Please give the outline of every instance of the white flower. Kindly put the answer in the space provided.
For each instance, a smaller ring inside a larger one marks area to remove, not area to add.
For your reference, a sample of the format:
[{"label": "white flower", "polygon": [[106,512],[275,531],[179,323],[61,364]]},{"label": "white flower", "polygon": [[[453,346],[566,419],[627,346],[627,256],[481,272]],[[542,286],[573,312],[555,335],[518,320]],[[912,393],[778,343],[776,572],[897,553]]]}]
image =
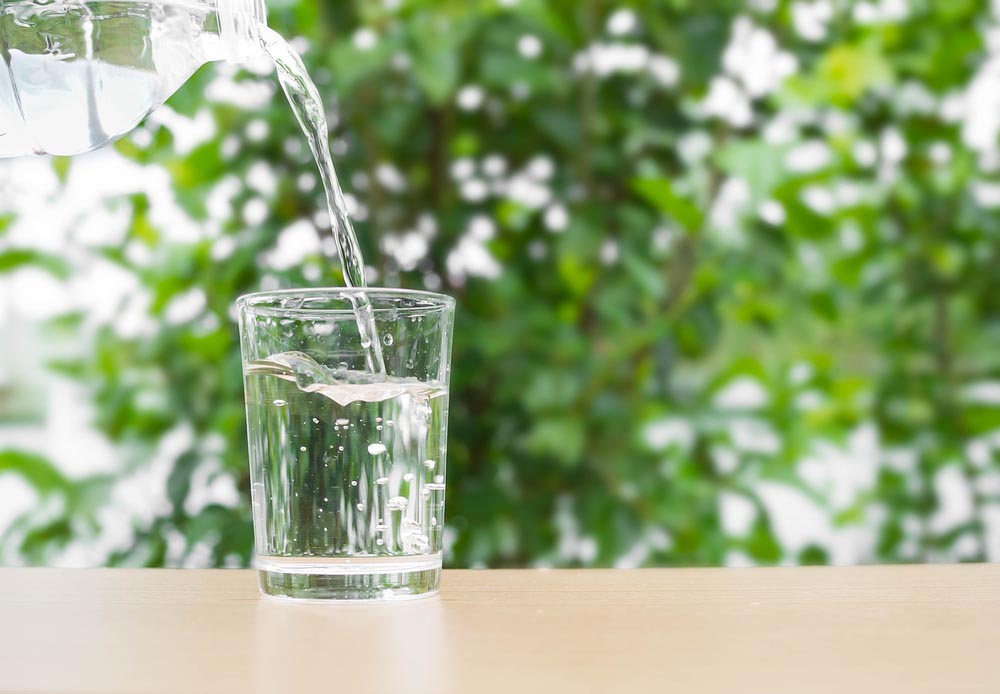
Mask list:
[{"label": "white flower", "polygon": [[711,81],[708,94],[698,107],[703,116],[714,116],[726,121],[736,127],[745,127],[751,124],[753,120],[753,114],[749,99],[732,79],[722,76],[716,76]]},{"label": "white flower", "polygon": [[906,143],[898,129],[890,127],[882,131],[880,138],[880,149],[883,160],[891,164],[897,164],[907,155],[907,147]]},{"label": "white flower", "polygon": [[829,0],[817,0],[813,2],[795,2],[792,6],[792,18],[797,33],[805,40],[815,42],[821,41],[827,37],[827,24],[833,16],[833,8]]},{"label": "white flower", "polygon": [[391,192],[400,192],[406,189],[406,180],[400,171],[396,167],[389,163],[383,162],[376,167],[375,176],[382,187]]},{"label": "white flower", "polygon": [[719,515],[723,529],[727,536],[734,537],[742,537],[748,533],[757,514],[756,506],[743,495],[730,492],[724,492],[719,495]]},{"label": "white flower", "polygon": [[617,10],[611,14],[607,22],[607,29],[610,34],[618,36],[630,33],[636,30],[638,23],[637,17],[634,11],[622,8]]},{"label": "white flower", "polygon": [[808,173],[820,170],[828,165],[832,158],[832,153],[829,147],[825,142],[816,139],[806,141],[792,149],[786,157],[785,163],[789,171],[796,173]]},{"label": "white flower", "polygon": [[528,164],[526,168],[527,175],[539,181],[544,181],[549,179],[555,174],[555,165],[552,159],[547,156],[541,155],[533,158]]},{"label": "white flower", "polygon": [[459,108],[465,111],[472,111],[476,110],[482,105],[485,95],[482,89],[475,85],[469,85],[460,89],[456,97],[456,101]]},{"label": "white flower", "polygon": [[763,221],[773,226],[779,226],[785,222],[786,214],[783,206],[778,202],[774,200],[766,200],[759,205],[758,213]]},{"label": "white flower", "polygon": [[647,423],[642,430],[642,437],[647,446],[653,450],[664,450],[675,445],[684,450],[689,450],[695,441],[695,432],[692,426],[685,420],[676,418],[666,417]]},{"label": "white flower", "polygon": [[747,17],[739,17],[734,21],[730,41],[723,54],[723,65],[727,73],[737,79],[742,85],[750,97],[757,98],[767,95],[780,87],[783,81],[797,70],[797,63],[793,55],[780,50],[774,37],[766,30],[758,27]]},{"label": "white flower", "polygon": [[830,215],[836,208],[836,202],[832,193],[828,188],[818,185],[810,185],[803,189],[800,196],[804,204],[817,213],[823,215]]},{"label": "white flower", "polygon": [[720,391],[716,395],[713,402],[716,408],[722,410],[734,410],[755,409],[765,406],[770,400],[766,389],[757,379],[747,376],[741,376],[731,381]]},{"label": "white flower", "polygon": [[484,245],[482,241],[467,233],[461,238],[456,246],[449,254],[446,261],[446,266],[453,283],[460,283],[468,276],[476,276],[491,279],[499,277],[501,273],[501,266]]},{"label": "white flower", "polygon": [[546,227],[550,232],[557,233],[563,231],[568,226],[569,220],[569,216],[565,207],[560,204],[556,203],[549,206],[544,213],[543,221]]},{"label": "white flower", "polygon": [[408,271],[415,269],[421,260],[426,256],[429,249],[429,243],[425,236],[418,232],[412,231],[399,235],[388,235],[384,237],[381,244],[383,252],[394,260],[401,270]]},{"label": "white flower", "polygon": [[680,76],[680,68],[676,61],[666,56],[660,55],[654,55],[649,58],[647,69],[652,78],[658,82],[661,86],[669,88],[674,86],[678,83]]},{"label": "white flower", "polygon": [[962,122],[962,140],[968,147],[980,153],[996,148],[998,133],[1000,133],[1000,91],[995,87],[1000,81],[1000,55],[995,55],[981,65],[967,87],[959,106],[947,99],[942,104],[942,111],[946,111],[949,105]]},{"label": "white flower", "polygon": [[520,37],[517,44],[518,50],[521,56],[528,59],[532,59],[538,57],[542,51],[542,44],[538,37],[533,35],[528,34]]},{"label": "white flower", "polygon": [[595,42],[574,58],[574,68],[579,72],[591,72],[601,77],[609,76],[616,73],[635,73],[647,67],[650,57],[649,49],[645,46],[640,44],[617,43],[607,43]]},{"label": "white flower", "polygon": [[367,51],[373,48],[377,44],[378,38],[377,34],[370,28],[364,27],[355,32],[352,39],[353,44],[359,51]]},{"label": "white flower", "polygon": [[475,164],[473,160],[468,158],[461,158],[453,161],[450,167],[450,173],[453,179],[458,180],[469,178],[475,174]]},{"label": "white flower", "polygon": [[463,182],[460,189],[460,193],[463,199],[469,202],[480,202],[486,199],[489,195],[489,186],[482,180],[477,178],[473,178]]}]

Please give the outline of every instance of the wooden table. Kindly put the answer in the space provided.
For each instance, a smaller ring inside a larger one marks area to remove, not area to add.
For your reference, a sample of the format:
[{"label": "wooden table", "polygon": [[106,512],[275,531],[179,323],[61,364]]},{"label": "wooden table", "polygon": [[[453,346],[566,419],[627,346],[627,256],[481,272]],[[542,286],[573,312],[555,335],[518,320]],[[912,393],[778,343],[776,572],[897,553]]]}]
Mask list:
[{"label": "wooden table", "polygon": [[1000,565],[914,567],[537,571],[446,571],[440,597],[390,604],[299,604],[260,598],[252,571],[0,569],[0,692],[316,692],[359,693],[598,692],[605,694],[640,692],[843,693],[890,692],[950,694],[1000,691]]}]

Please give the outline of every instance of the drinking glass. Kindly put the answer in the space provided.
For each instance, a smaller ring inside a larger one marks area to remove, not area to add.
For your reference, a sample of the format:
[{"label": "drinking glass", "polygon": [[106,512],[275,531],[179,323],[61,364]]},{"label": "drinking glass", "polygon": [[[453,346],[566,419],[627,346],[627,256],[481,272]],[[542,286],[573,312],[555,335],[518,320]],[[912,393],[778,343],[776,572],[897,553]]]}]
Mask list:
[{"label": "drinking glass", "polygon": [[[444,522],[448,396],[454,300],[444,295],[409,290],[334,288],[272,291],[245,295],[238,300],[247,418],[256,563],[262,593],[296,599],[403,599],[436,593],[439,588]],[[384,361],[384,374],[375,365]]]}]

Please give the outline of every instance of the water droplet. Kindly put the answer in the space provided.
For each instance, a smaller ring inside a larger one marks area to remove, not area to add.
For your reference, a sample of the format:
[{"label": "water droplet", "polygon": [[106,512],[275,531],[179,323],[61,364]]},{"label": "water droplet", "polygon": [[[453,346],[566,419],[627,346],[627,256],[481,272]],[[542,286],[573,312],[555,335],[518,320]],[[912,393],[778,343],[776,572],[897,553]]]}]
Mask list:
[{"label": "water droplet", "polygon": [[276,399],[272,402],[275,406],[280,407],[284,406],[287,404],[285,400],[280,399]]},{"label": "water droplet", "polygon": [[307,448],[304,446],[300,446],[299,450],[303,452],[307,451]]},{"label": "water droplet", "polygon": [[444,482],[444,476],[439,474],[434,477],[435,483],[439,484],[443,484]]},{"label": "water droplet", "polygon": [[412,473],[405,473],[403,477],[404,481],[411,482],[414,478],[414,474]]},{"label": "water droplet", "polygon": [[319,424],[319,419],[314,417],[313,416],[312,421],[315,424]]},{"label": "water droplet", "polygon": [[349,420],[345,418],[339,418],[335,420],[335,425],[342,426],[349,426]]},{"label": "water droplet", "polygon": [[347,362],[339,362],[337,365],[337,370],[342,372],[346,372],[348,370],[349,366]]},{"label": "water droplet", "polygon": [[356,480],[352,480],[351,482],[351,486],[357,486],[358,482]]},{"label": "water droplet", "polygon": [[387,526],[383,524],[379,523],[375,527],[376,532],[383,532],[387,530]]},{"label": "water droplet", "polygon": [[376,428],[377,431],[382,431],[384,427],[382,426],[384,425],[377,425]]},{"label": "water droplet", "polygon": [[380,546],[384,545],[384,540],[380,538],[379,537],[376,541],[376,544]]},{"label": "water droplet", "polygon": [[370,443],[367,448],[369,453],[374,456],[380,455],[386,453],[386,448],[384,444],[380,443]]},{"label": "water droplet", "polygon": [[386,477],[380,477],[375,480],[377,485],[384,485],[388,484],[390,478]]},{"label": "water droplet", "polygon": [[400,496],[396,496],[389,499],[387,503],[387,509],[392,510],[405,510],[408,504],[408,499],[404,497]]},{"label": "water droplet", "polygon": [[393,427],[394,425],[394,421],[392,420],[386,420],[385,424],[390,427]]},{"label": "water droplet", "polygon": [[431,518],[431,523],[429,523],[433,526],[436,526],[437,524],[437,518],[433,516]]},{"label": "water droplet", "polygon": [[376,417],[376,423],[380,423],[384,420],[383,419],[382,417]]},{"label": "water droplet", "polygon": [[425,460],[423,464],[426,469],[431,470],[436,466],[435,460],[431,460],[427,459],[429,460]]},{"label": "water droplet", "polygon": [[338,445],[338,451],[344,451],[344,446],[340,445],[339,447]]},{"label": "water droplet", "polygon": [[384,346],[392,346],[394,341],[393,335],[389,333],[385,333],[382,339]]},{"label": "water droplet", "polygon": [[324,502],[328,502],[329,501],[328,497],[325,497],[323,498]]},{"label": "water droplet", "polygon": [[356,507],[358,511],[364,511],[364,502],[360,502],[356,504]]}]

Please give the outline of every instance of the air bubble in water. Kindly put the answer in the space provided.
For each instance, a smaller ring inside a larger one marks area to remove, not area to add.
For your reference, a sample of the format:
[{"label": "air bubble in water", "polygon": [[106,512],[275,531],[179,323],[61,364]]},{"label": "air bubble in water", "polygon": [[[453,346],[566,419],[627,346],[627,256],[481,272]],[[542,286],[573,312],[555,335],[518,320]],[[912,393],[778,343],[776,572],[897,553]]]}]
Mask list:
[{"label": "air bubble in water", "polygon": [[434,460],[427,459],[429,460],[425,460],[423,464],[426,469],[431,470],[435,468],[436,464]]},{"label": "air bubble in water", "polygon": [[344,450],[344,446],[340,445],[339,447],[338,445],[338,451],[343,452]]},{"label": "air bubble in water", "polygon": [[392,346],[394,339],[391,333],[385,333],[382,339],[384,346]]},{"label": "air bubble in water", "polygon": [[315,424],[319,424],[319,419],[314,417],[313,416],[312,421]]},{"label": "air bubble in water", "polygon": [[345,418],[339,418],[335,420],[335,425],[340,426],[349,426],[349,420]]},{"label": "air bubble in water", "polygon": [[380,477],[375,480],[377,485],[384,485],[388,484],[390,478],[386,477]]},{"label": "air bubble in water", "polygon": [[380,546],[384,545],[384,541],[381,537],[376,540],[376,544]]},{"label": "air bubble in water", "polygon": [[407,473],[403,475],[403,480],[409,482],[413,480],[414,478],[414,474],[412,473]]},{"label": "air bubble in water", "polygon": [[351,482],[351,486],[357,486],[358,482],[356,480],[352,480]]},{"label": "air bubble in water", "polygon": [[376,428],[377,431],[381,431],[384,429],[383,425],[377,425]]},{"label": "air bubble in water", "polygon": [[396,496],[389,499],[387,503],[387,508],[390,510],[405,510],[408,504],[408,499],[404,497],[400,496]]},{"label": "air bubble in water", "polygon": [[287,404],[285,400],[280,399],[276,399],[272,402],[275,406],[280,407],[284,406]]},{"label": "air bubble in water", "polygon": [[384,444],[380,443],[370,443],[367,448],[369,453],[374,456],[380,455],[386,453],[386,448]]}]

